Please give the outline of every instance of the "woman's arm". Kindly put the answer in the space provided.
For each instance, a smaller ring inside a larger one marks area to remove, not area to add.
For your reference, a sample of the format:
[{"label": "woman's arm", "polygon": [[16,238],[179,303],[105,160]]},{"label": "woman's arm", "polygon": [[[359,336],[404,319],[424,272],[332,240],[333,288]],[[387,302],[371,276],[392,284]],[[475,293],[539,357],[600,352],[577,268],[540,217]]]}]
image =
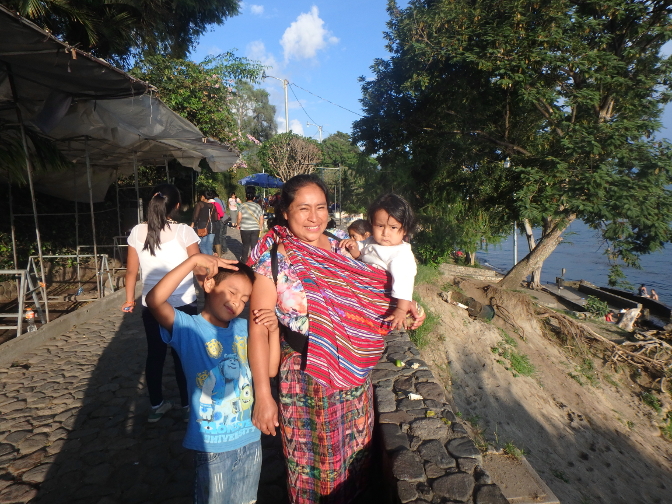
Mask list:
[{"label": "woman's arm", "polygon": [[139,257],[135,248],[129,245],[127,249],[127,269],[125,277],[125,282],[126,300],[120,309],[125,312],[132,312],[135,305],[135,290],[139,268]]},{"label": "woman's arm", "polygon": [[[253,379],[255,399],[252,421],[255,426],[260,429],[262,433],[276,435],[276,429],[279,425],[277,405],[271,394],[269,376],[270,347],[269,342],[269,331],[265,325],[255,323],[252,319],[249,324],[248,349],[248,356]],[[277,294],[276,287],[271,279],[259,274],[255,274],[255,280],[250,301],[250,313],[254,314],[256,310],[268,309],[274,309],[277,302]]]},{"label": "woman's arm", "polygon": [[201,201],[197,202],[194,208],[192,216],[192,220],[191,227],[195,227],[195,225],[199,216],[200,211],[203,204]]}]

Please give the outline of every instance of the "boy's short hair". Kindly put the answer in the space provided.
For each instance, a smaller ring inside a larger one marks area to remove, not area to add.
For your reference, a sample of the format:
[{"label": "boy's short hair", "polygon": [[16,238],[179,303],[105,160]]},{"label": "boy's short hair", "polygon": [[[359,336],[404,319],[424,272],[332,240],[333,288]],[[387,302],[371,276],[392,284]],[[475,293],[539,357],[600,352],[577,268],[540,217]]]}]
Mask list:
[{"label": "boy's short hair", "polygon": [[362,219],[357,219],[350,224],[347,229],[348,231],[352,231],[362,236],[366,233],[372,234],[372,227],[370,222],[366,220]]},{"label": "boy's short hair", "polygon": [[226,278],[233,275],[241,275],[245,276],[249,279],[252,284],[254,284],[255,278],[255,274],[253,269],[240,261],[233,265],[239,269],[236,271],[227,269],[220,267],[218,269],[218,273],[213,276],[214,285],[217,285]]}]

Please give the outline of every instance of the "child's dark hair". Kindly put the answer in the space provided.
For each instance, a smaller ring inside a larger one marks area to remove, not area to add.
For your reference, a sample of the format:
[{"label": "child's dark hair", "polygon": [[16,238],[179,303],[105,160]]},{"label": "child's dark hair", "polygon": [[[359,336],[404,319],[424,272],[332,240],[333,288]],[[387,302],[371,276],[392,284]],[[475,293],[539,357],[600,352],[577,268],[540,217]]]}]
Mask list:
[{"label": "child's dark hair", "polygon": [[375,213],[380,210],[385,211],[402,225],[405,240],[410,240],[415,231],[416,223],[414,213],[410,205],[405,199],[398,195],[393,193],[388,193],[377,198],[371,205],[368,210],[368,219],[371,224]]},{"label": "child's dark hair", "polygon": [[213,277],[215,285],[217,285],[226,278],[233,275],[240,275],[244,276],[248,278],[252,284],[254,284],[255,278],[255,274],[252,268],[241,262],[239,262],[233,265],[239,269],[235,271],[220,267],[218,269],[218,273]]},{"label": "child's dark hair", "polygon": [[179,190],[173,184],[160,184],[153,189],[153,195],[148,204],[147,217],[147,224],[148,228],[147,235],[144,245],[143,250],[149,250],[151,255],[155,257],[155,250],[160,248],[160,233],[168,223],[168,219],[173,219],[176,215],[181,199]]},{"label": "child's dark hair", "polygon": [[350,224],[347,229],[349,233],[351,231],[363,237],[366,233],[372,234],[372,227],[370,222],[366,220],[362,219],[357,219]]},{"label": "child's dark hair", "polygon": [[269,229],[276,225],[287,226],[288,223],[283,214],[288,210],[295,197],[297,192],[304,187],[312,184],[317,186],[324,193],[327,205],[329,205],[329,192],[326,185],[322,179],[313,174],[301,174],[293,177],[284,183],[280,197],[276,203],[274,216],[269,222]]}]

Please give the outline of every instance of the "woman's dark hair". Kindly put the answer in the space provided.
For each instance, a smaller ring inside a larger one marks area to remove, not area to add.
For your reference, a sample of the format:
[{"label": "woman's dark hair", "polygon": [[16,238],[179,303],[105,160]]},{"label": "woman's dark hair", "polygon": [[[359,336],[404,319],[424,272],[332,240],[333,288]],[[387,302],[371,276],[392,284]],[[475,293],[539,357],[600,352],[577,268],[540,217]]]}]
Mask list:
[{"label": "woman's dark hair", "polygon": [[247,201],[253,201],[256,196],[256,191],[253,186],[248,188],[247,187],[245,192],[246,198]]},{"label": "woman's dark hair", "polygon": [[148,231],[143,250],[149,250],[151,255],[155,257],[155,250],[160,248],[160,233],[168,223],[168,219],[173,219],[176,215],[181,199],[179,190],[173,184],[162,184],[157,186],[153,190],[153,195],[148,204],[147,217],[147,221]]},{"label": "woman's dark hair", "polygon": [[288,223],[284,217],[283,213],[287,211],[294,200],[297,192],[304,187],[312,184],[317,186],[324,193],[327,205],[329,205],[329,195],[327,187],[323,180],[314,174],[301,174],[293,177],[284,183],[280,197],[276,203],[274,217],[269,220],[269,228],[278,225],[286,226]]},{"label": "woman's dark hair", "polygon": [[372,234],[372,227],[370,222],[366,220],[362,219],[357,219],[350,224],[347,229],[349,231],[353,231],[359,235],[363,236],[367,233]]},{"label": "woman's dark hair", "polygon": [[404,237],[408,242],[415,231],[416,226],[414,213],[409,203],[402,197],[393,193],[388,193],[377,198],[371,205],[368,210],[368,218],[370,223],[373,223],[373,218],[376,212],[380,210],[384,210],[392,217],[400,223],[404,232]]},{"label": "woman's dark hair", "polygon": [[214,199],[216,195],[215,191],[208,189],[207,189],[202,192],[203,195],[207,200]]}]

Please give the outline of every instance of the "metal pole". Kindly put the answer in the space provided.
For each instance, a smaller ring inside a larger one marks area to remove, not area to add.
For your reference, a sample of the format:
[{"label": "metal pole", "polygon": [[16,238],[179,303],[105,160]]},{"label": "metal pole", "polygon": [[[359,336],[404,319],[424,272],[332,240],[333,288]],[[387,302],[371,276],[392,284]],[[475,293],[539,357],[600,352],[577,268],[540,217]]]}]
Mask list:
[{"label": "metal pole", "polygon": [[134,175],[134,179],[136,195],[136,203],[138,207],[137,210],[137,224],[141,224],[141,205],[139,191],[139,187],[137,167],[137,153],[134,152],[133,161]]},{"label": "metal pole", "polygon": [[11,176],[8,169],[7,171],[8,181],[8,199],[9,205],[10,223],[12,243],[13,259],[14,265],[14,269],[18,269],[18,261],[16,245],[15,228],[13,207],[12,194]]},{"label": "metal pole", "polygon": [[117,213],[118,223],[118,236],[122,236],[121,221],[121,217],[119,199],[119,192],[118,173],[118,169],[116,169],[115,172],[116,200]]},{"label": "metal pole", "polygon": [[[94,264],[96,273],[96,285],[98,298],[101,298],[101,276],[99,275],[97,246],[95,220],[93,200],[92,183],[91,170],[88,144],[88,137],[85,138],[85,151],[87,175],[87,179],[89,196],[91,222],[93,237]],[[102,260],[101,262],[101,270],[102,268]]]},{"label": "metal pole", "polygon": [[170,183],[169,171],[168,160],[166,157],[165,161],[166,177],[166,182],[169,183]]},{"label": "metal pole", "polygon": [[290,132],[289,131],[288,107],[288,82],[285,78],[283,81],[283,85],[285,98],[285,113],[286,129],[286,133]]},{"label": "metal pole", "polygon": [[76,261],[77,267],[77,275],[78,287],[77,296],[81,295],[83,290],[81,283],[80,269],[79,246],[79,215],[78,211],[77,188],[77,182],[76,173],[73,169],[73,184],[74,188],[75,210],[75,224],[76,246],[76,253],[77,257]]},{"label": "metal pole", "polygon": [[21,112],[19,107],[18,96],[10,64],[5,63],[7,70],[8,78],[15,106],[15,109],[20,129],[22,141],[26,162],[26,167],[31,197],[38,251],[38,255],[40,262],[40,270],[41,278],[40,287],[42,291],[45,305],[46,321],[49,322],[49,312],[46,288],[46,279],[44,269],[41,238],[40,234],[33,179],[32,164],[30,160],[29,152],[25,130]]}]

